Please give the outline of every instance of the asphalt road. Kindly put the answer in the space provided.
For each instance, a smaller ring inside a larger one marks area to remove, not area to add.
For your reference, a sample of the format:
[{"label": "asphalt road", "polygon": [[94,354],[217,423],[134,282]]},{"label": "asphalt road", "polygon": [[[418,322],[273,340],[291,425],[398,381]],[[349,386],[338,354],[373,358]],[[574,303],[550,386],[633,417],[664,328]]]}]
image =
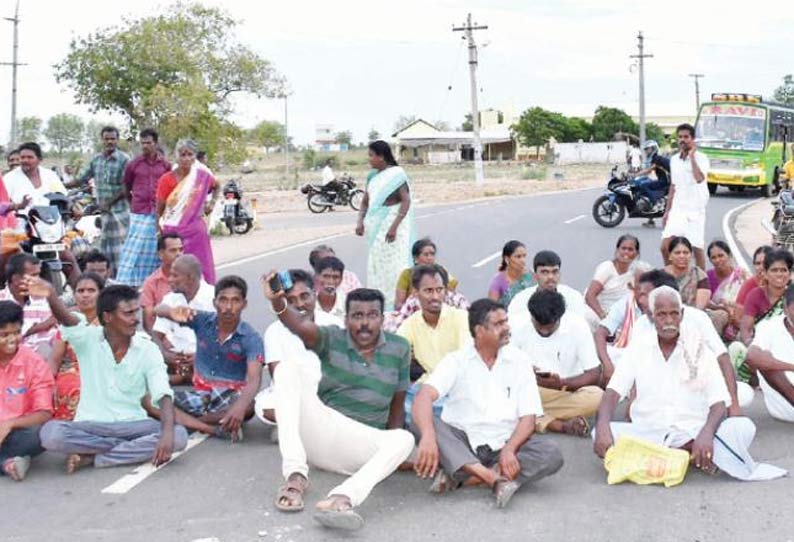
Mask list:
[{"label": "asphalt road", "polygon": [[[670,489],[629,485],[607,487],[606,475],[588,440],[553,436],[563,449],[566,464],[558,474],[521,491],[506,510],[496,510],[487,490],[473,489],[436,497],[425,492],[429,483],[400,472],[378,486],[360,510],[368,524],[354,535],[327,532],[311,521],[310,509],[341,477],[314,471],[305,513],[287,516],[274,510],[272,501],[281,476],[278,448],[268,442],[264,428],[256,422],[247,425],[245,442],[235,445],[208,439],[134,486],[123,478],[135,469],[89,469],[70,477],[63,474],[63,458],[49,453],[36,460],[29,476],[22,485],[0,478],[0,538],[3,542],[51,540],[177,541],[218,540],[223,542],[256,540],[288,542],[345,539],[390,541],[465,540],[687,540],[696,541],[757,540],[791,540],[790,505],[794,490],[791,479],[762,483],[740,483],[721,476],[714,478],[693,471],[682,486]],[[439,245],[440,259],[461,281],[461,290],[472,300],[484,295],[499,258],[474,266],[500,250],[506,239],[521,239],[527,244],[530,254],[547,247],[558,251],[563,259],[563,282],[580,289],[585,288],[597,263],[611,257],[617,236],[630,231],[642,240],[642,258],[659,265],[658,246],[660,231],[642,228],[639,220],[630,220],[612,231],[598,227],[589,215],[597,190],[576,192],[419,209],[417,222],[420,235],[430,235]],[[222,267],[221,273],[239,273],[253,286],[246,318],[261,330],[272,318],[261,299],[256,278],[267,270],[307,265],[309,245]],[[759,395],[748,412],[759,428],[753,451],[756,458],[794,470],[790,426],[770,419]],[[327,241],[356,273],[364,277],[365,242],[349,234]],[[752,198],[722,196],[711,199],[706,238],[722,237],[722,216]],[[350,221],[352,231],[353,215],[306,216],[306,220]],[[115,494],[102,493],[103,488],[120,486],[128,491]]]}]

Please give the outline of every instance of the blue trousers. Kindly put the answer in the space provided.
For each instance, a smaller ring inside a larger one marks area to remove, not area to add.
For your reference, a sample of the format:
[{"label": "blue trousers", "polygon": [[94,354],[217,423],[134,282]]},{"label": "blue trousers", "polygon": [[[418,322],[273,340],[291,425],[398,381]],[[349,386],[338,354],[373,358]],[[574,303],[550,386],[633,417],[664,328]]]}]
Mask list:
[{"label": "blue trousers", "polygon": [[[25,428],[12,430],[0,446],[0,465],[8,459],[19,456],[35,456],[41,454],[44,450],[40,443],[39,433],[41,426],[34,426]],[[0,476],[2,472],[0,469]]]}]

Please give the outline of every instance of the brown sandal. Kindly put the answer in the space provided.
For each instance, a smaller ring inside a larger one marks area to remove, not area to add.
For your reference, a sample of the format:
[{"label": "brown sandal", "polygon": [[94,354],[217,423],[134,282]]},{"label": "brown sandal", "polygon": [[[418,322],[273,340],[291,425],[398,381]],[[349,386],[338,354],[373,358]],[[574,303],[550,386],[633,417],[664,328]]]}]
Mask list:
[{"label": "brown sandal", "polygon": [[308,480],[302,477],[299,478],[290,476],[279,488],[273,505],[279,510],[285,512],[298,512],[304,510],[305,505],[303,498],[304,493],[308,490],[309,486]]}]

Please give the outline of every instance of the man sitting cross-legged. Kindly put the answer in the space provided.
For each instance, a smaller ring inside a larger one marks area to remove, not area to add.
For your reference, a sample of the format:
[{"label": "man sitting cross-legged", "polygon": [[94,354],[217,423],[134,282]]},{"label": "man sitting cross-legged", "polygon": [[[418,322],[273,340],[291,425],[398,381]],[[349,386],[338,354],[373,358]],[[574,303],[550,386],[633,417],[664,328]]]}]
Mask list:
[{"label": "man sitting cross-legged", "polygon": [[[89,326],[81,314],[69,312],[50,284],[40,279],[28,279],[27,286],[29,294],[47,298],[65,340],[69,342],[80,362],[81,394],[74,421],[49,421],[40,432],[42,445],[46,450],[68,454],[67,472],[71,473],[82,466],[91,465],[102,467],[139,463],[150,460],[157,466],[169,461],[173,452],[185,449],[187,442],[187,432],[183,427],[174,425],[173,393],[169,385],[165,364],[157,346],[137,330],[140,320],[140,308],[137,291],[130,286],[116,285],[104,288],[97,301],[97,314],[102,326]],[[162,412],[160,423],[148,417],[141,403],[147,393]]]},{"label": "man sitting cross-legged", "polygon": [[[664,446],[688,450],[694,467],[713,473],[718,468],[738,479],[749,480],[771,479],[785,475],[786,471],[767,465],[755,463],[748,451],[755,434],[755,425],[748,417],[726,417],[729,394],[714,353],[708,347],[699,330],[693,327],[686,329],[681,327],[683,304],[677,291],[665,285],[652,291],[649,298],[655,330],[633,339],[625,354],[626,362],[617,366],[599,407],[594,446],[595,453],[602,458],[620,435],[629,435]],[[629,394],[634,387],[636,396],[630,407],[631,422],[611,422],[619,399]]]},{"label": "man sitting cross-legged", "polygon": [[187,428],[230,439],[234,442],[242,440],[242,423],[254,415],[253,400],[259,390],[264,359],[262,338],[251,325],[241,320],[241,315],[247,304],[247,283],[239,276],[227,276],[220,279],[215,286],[214,308],[218,312],[198,311],[189,307],[160,305],[154,310],[158,318],[166,318],[193,331],[197,338],[193,378],[194,390],[178,390],[175,394],[174,402],[177,408],[176,420]]},{"label": "man sitting cross-legged", "polygon": [[308,462],[323,470],[350,475],[347,480],[329,492],[327,498],[317,504],[314,518],[326,527],[356,529],[363,525],[363,520],[354,509],[368,496],[374,486],[394,472],[410,455],[414,446],[414,438],[403,429],[405,392],[409,385],[410,348],[404,339],[382,331],[384,297],[380,291],[368,289],[353,290],[346,298],[346,330],[335,326],[318,326],[303,310],[299,310],[287,301],[284,290],[272,292],[269,282],[274,273],[262,280],[264,292],[283,325],[299,337],[305,346],[316,353],[321,363],[322,378],[318,388],[315,381],[301,366],[299,353],[292,359],[281,359],[274,372],[275,409],[279,430],[279,445],[282,456],[282,471],[285,481],[277,494],[276,507],[284,511],[303,510],[303,495],[308,487]]},{"label": "man sitting cross-legged", "polygon": [[590,432],[587,418],[595,414],[603,392],[597,385],[600,378],[600,366],[593,337],[583,316],[567,312],[563,296],[557,292],[538,289],[527,302],[532,321],[515,329],[513,335],[514,345],[522,350],[532,363],[543,406],[544,415],[537,419],[537,430],[542,433],[547,431],[585,436]]},{"label": "man sitting cross-legged", "polygon": [[[151,334],[153,340],[160,348],[169,370],[171,385],[186,384],[192,380],[196,349],[196,336],[193,330],[188,327],[180,325],[166,318],[155,318]],[[168,281],[172,292],[165,295],[160,304],[170,307],[187,307],[199,311],[214,311],[214,288],[203,280],[201,263],[194,255],[186,254],[179,257],[172,263]]]},{"label": "man sitting cross-legged", "polygon": [[5,475],[16,481],[24,480],[32,457],[44,452],[38,437],[40,426],[52,418],[54,378],[48,365],[36,352],[22,343],[23,308],[11,301],[0,301],[0,476]]},{"label": "man sitting cross-legged", "polygon": [[[421,385],[445,356],[471,343],[471,337],[468,327],[468,311],[444,304],[447,291],[447,275],[445,270],[437,264],[415,266],[412,271],[412,291],[419,301],[421,310],[413,314],[400,325],[396,333],[409,341],[412,349],[411,382],[415,382],[408,391],[406,402],[407,419],[410,425],[410,411],[415,396]],[[434,405],[435,412],[439,415],[443,404]]]},{"label": "man sitting cross-legged", "polygon": [[[508,344],[510,336],[507,314],[502,305],[489,299],[482,299],[473,303],[469,310],[469,327],[474,343],[446,356],[422,386],[413,406],[414,432],[420,438],[415,469],[420,478],[436,477],[430,491],[441,492],[458,487],[469,478],[492,488],[498,507],[504,507],[522,484],[533,482],[557,472],[564,462],[561,453],[554,443],[533,435],[537,417],[543,414],[537,386],[530,371],[531,361],[523,352]],[[440,418],[432,416],[432,403],[441,397],[447,398]]]},{"label": "man sitting cross-legged", "polygon": [[759,380],[767,410],[774,419],[794,423],[794,285],[786,288],[784,314],[761,321],[757,324],[753,341],[748,351],[747,358],[748,365],[759,372],[760,376]]}]

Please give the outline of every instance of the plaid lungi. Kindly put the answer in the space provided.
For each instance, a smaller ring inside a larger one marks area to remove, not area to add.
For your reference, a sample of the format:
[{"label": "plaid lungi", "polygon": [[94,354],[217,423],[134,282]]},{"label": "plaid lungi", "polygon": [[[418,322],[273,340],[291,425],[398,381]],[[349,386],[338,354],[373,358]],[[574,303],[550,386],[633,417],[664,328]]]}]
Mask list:
[{"label": "plaid lungi", "polygon": [[132,213],[130,217],[130,224],[127,236],[121,252],[116,278],[119,283],[126,284],[138,288],[142,285],[146,278],[154,272],[161,264],[157,251],[157,232],[155,215],[136,214]]},{"label": "plaid lungi", "polygon": [[129,225],[130,216],[128,206],[122,211],[113,211],[101,214],[101,226],[100,249],[109,259],[111,264],[112,272],[118,269],[120,254],[126,238]]},{"label": "plaid lungi", "polygon": [[239,391],[231,389],[212,389],[211,391],[195,390],[176,390],[174,393],[174,405],[181,410],[195,417],[200,417],[206,414],[219,412],[228,409],[236,400],[240,394]]}]

